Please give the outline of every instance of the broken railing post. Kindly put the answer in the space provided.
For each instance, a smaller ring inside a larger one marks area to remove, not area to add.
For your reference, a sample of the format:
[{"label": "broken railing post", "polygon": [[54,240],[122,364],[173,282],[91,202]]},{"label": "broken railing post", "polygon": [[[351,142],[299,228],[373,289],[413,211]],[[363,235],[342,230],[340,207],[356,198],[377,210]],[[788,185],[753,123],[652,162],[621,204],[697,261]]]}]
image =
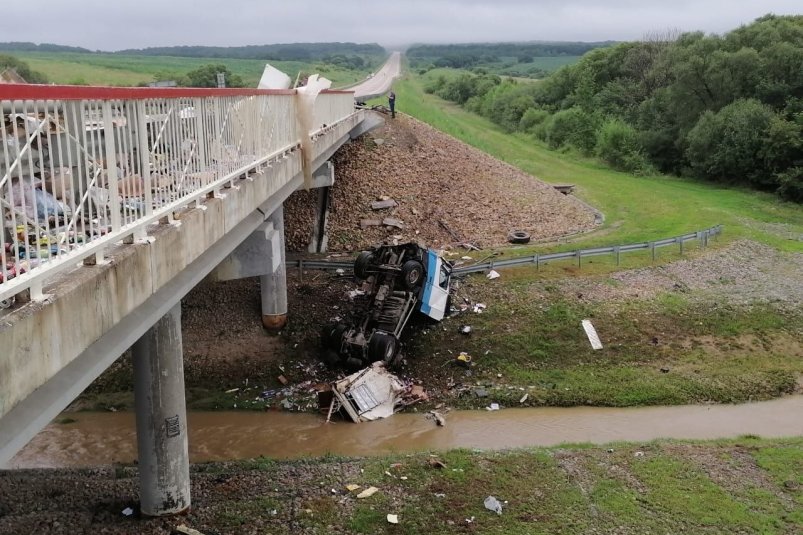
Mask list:
[{"label": "broken railing post", "polygon": [[180,513],[190,508],[190,487],[188,445],[181,331],[181,306],[179,302],[152,326],[133,346],[133,363],[141,513],[148,516],[160,516]]}]

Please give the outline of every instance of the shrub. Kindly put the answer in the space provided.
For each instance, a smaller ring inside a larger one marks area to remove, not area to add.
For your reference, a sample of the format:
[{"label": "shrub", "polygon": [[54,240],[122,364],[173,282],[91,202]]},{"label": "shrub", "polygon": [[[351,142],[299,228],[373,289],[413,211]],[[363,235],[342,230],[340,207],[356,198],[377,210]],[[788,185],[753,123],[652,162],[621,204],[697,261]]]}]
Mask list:
[{"label": "shrub", "polygon": [[542,125],[549,117],[549,113],[545,110],[538,108],[531,107],[525,111],[521,118],[519,125],[519,129],[532,134],[536,126]]},{"label": "shrub", "polygon": [[634,128],[617,118],[610,118],[605,121],[597,134],[595,153],[601,158],[615,168],[629,172],[640,173],[647,171],[649,167],[639,140],[639,134]]},{"label": "shrub", "polygon": [[578,107],[573,107],[568,109],[559,111],[552,116],[547,131],[547,141],[551,148],[559,148],[566,145],[570,145],[586,153],[591,153],[596,143],[595,117]]}]

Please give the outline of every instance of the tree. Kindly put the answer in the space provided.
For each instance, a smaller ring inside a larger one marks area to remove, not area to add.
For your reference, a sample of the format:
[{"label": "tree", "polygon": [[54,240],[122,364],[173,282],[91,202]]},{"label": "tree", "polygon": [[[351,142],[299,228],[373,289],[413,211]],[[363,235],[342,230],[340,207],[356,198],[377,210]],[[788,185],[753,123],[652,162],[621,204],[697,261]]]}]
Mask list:
[{"label": "tree", "polygon": [[225,65],[219,64],[207,64],[185,74],[186,80],[181,80],[185,85],[191,87],[199,87],[212,88],[217,87],[217,74],[222,73],[225,75],[226,87],[244,87],[245,85],[242,79],[239,75],[233,74]]}]

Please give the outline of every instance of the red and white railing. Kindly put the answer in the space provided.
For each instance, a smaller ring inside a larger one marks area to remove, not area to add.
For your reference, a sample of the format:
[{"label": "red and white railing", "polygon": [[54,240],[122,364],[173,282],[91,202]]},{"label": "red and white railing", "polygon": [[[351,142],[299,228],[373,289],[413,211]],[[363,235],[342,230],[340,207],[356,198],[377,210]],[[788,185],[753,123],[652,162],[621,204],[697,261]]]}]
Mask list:
[{"label": "red and white railing", "polygon": [[[33,298],[40,296],[46,278],[81,261],[96,261],[110,245],[146,237],[146,227],[205,197],[243,175],[266,167],[270,161],[300,146],[302,134],[298,119],[300,101],[293,90],[207,89],[165,89],[11,85],[0,85],[0,104],[3,122],[0,126],[0,210],[2,226],[0,256],[0,307],[8,304],[11,297],[27,289]],[[354,114],[353,93],[329,91],[319,94],[314,104],[314,123],[308,136],[313,136]]]}]

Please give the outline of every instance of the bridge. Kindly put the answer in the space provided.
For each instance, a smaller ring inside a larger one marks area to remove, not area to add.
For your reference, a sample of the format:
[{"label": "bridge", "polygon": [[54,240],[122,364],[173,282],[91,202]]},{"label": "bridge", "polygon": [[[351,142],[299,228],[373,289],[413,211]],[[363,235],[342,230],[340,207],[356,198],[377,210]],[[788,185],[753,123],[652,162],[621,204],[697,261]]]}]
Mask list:
[{"label": "bridge", "polygon": [[151,515],[170,514],[188,509],[190,502],[180,314],[180,299],[207,275],[222,280],[260,275],[262,286],[262,321],[267,328],[280,329],[286,320],[287,306],[282,203],[298,188],[329,188],[335,179],[330,158],[340,146],[382,122],[364,110],[354,110],[354,91],[318,91],[311,85],[295,90],[215,89],[167,89],[0,85],[3,127],[0,131],[0,201],[3,235],[0,262],[0,467],[123,353],[132,347],[142,512]]}]

